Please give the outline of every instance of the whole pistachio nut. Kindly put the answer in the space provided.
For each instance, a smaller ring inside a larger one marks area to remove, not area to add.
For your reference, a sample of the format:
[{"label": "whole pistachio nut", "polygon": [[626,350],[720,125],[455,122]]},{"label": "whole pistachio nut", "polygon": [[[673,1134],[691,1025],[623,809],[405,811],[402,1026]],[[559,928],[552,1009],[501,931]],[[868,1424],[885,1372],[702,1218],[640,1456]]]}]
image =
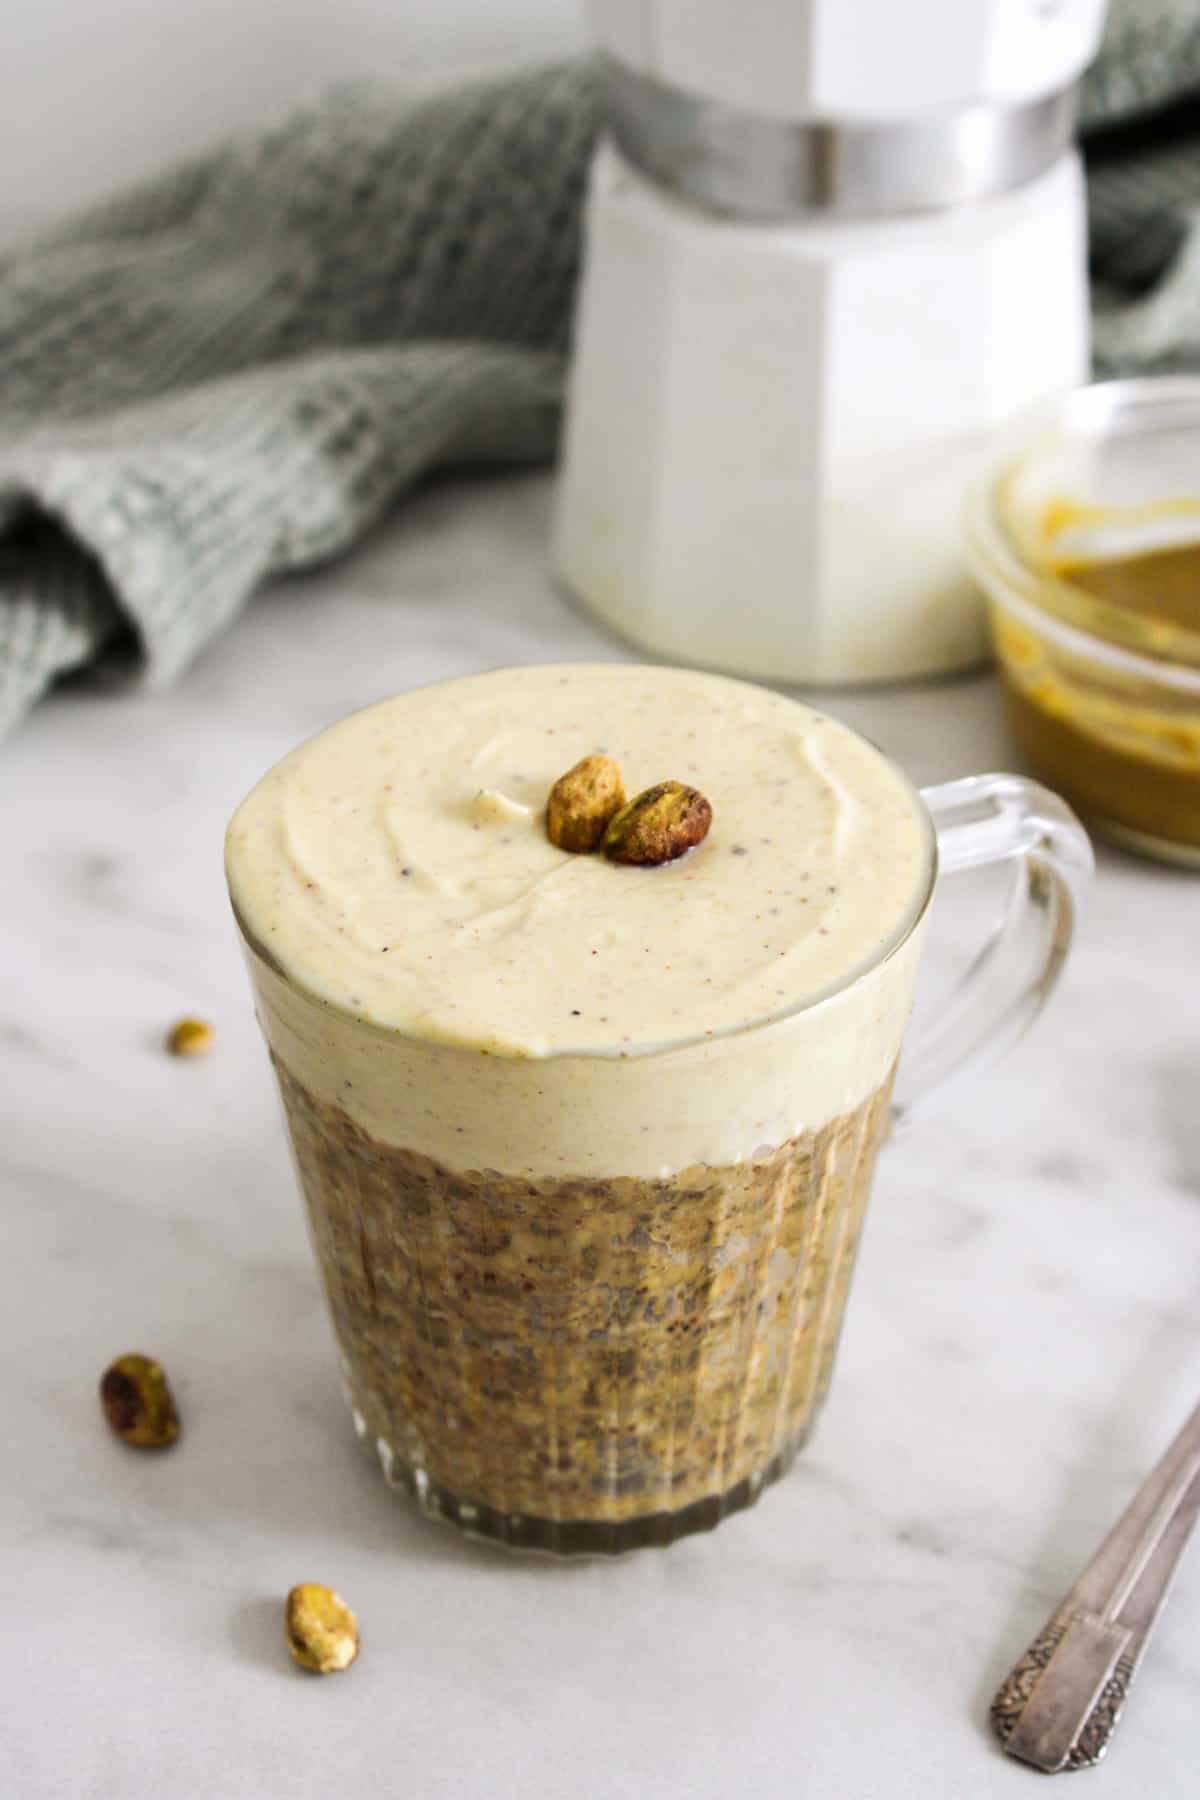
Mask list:
[{"label": "whole pistachio nut", "polygon": [[592,754],[581,759],[555,783],[548,798],[546,813],[546,834],[557,847],[574,853],[587,853],[596,849],[603,838],[606,826],[625,802],[625,793],[620,769],[614,759],[604,754]]},{"label": "whole pistachio nut", "polygon": [[286,1632],[289,1651],[299,1665],[311,1671],[322,1674],[343,1670],[353,1662],[358,1653],[359,1640],[356,1616],[337,1592],[322,1584],[307,1582],[293,1587],[286,1598]]},{"label": "whole pistachio nut", "polygon": [[603,849],[609,859],[619,863],[648,866],[657,865],[677,859],[705,838],[713,821],[710,803],[697,789],[676,781],[664,781],[642,791],[611,819],[604,836]]},{"label": "whole pistachio nut", "polygon": [[157,1360],[140,1354],[130,1353],[117,1358],[103,1374],[100,1385],[100,1398],[105,1417],[115,1434],[128,1444],[140,1448],[164,1448],[175,1442],[180,1433],[180,1420],[165,1372]]},{"label": "whole pistachio nut", "polygon": [[205,1054],[212,1048],[215,1035],[212,1028],[207,1022],[195,1017],[184,1017],[177,1021],[167,1034],[166,1047],[171,1054],[180,1057],[193,1057]]}]

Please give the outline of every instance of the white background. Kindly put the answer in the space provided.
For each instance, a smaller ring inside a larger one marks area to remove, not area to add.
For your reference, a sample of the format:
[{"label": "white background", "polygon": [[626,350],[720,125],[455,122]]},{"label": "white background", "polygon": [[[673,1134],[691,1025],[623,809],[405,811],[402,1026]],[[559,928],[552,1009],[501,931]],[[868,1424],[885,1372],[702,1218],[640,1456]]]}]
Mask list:
[{"label": "white background", "polygon": [[87,199],[235,128],[251,125],[336,79],[359,75],[408,78],[557,53],[581,41],[581,0],[349,0],[0,0],[0,217],[9,227]]}]

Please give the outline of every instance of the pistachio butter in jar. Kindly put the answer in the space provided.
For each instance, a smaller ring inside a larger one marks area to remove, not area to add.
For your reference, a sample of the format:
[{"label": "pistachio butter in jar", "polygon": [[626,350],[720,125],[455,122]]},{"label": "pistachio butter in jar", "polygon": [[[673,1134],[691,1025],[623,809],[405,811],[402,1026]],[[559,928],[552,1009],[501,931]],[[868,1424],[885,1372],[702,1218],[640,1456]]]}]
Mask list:
[{"label": "pistachio butter in jar", "polygon": [[1200,868],[1200,379],[1176,377],[1104,384],[1076,391],[1020,428],[971,499],[967,541],[974,570],[989,598],[991,624],[1010,727],[1029,761],[1103,834],[1135,851]]}]

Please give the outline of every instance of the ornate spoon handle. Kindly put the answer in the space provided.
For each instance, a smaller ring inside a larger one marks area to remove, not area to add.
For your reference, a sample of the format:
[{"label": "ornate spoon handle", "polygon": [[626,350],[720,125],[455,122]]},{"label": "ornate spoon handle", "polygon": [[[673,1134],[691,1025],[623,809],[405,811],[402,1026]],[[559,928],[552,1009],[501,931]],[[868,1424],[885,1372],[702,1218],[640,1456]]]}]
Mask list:
[{"label": "ornate spoon handle", "polygon": [[1006,1679],[992,1703],[991,1721],[1006,1751],[1047,1772],[1086,1767],[1098,1762],[1106,1749],[1190,1533],[1200,1513],[1200,1411],[1197,1407],[1081,1576]]}]

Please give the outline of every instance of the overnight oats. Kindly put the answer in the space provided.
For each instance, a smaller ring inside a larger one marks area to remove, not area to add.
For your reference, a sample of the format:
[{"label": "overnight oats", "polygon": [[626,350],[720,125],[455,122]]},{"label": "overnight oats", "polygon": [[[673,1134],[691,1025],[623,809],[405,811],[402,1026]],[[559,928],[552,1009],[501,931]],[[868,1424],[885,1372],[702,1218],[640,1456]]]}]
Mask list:
[{"label": "overnight oats", "polygon": [[[412,692],[347,719],[285,758],[244,801],[227,833],[227,873],[294,1147],[355,1422],[389,1478],[430,1512],[509,1543],[556,1550],[612,1550],[668,1541],[749,1502],[802,1445],[827,1387],[896,1060],[907,1020],[934,860],[931,824],[918,796],[879,753],[840,724],[798,703],[736,681],[670,669],[601,665],[499,671]],[[583,785],[578,805],[605,804],[594,830],[559,828],[547,796],[581,757],[614,772],[630,798],[651,787],[666,798],[608,819],[622,794]]]}]

